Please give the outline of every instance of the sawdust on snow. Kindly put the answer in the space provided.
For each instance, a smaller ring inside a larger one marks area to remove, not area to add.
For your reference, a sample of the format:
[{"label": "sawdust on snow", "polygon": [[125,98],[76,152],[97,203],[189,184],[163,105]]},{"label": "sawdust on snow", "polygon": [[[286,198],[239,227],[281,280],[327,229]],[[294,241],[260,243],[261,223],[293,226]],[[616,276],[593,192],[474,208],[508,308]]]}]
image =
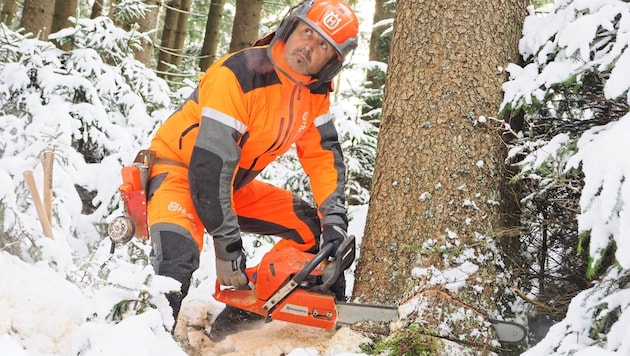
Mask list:
[{"label": "sawdust on snow", "polygon": [[192,356],[235,356],[250,355],[283,356],[298,348],[308,350],[308,355],[332,355],[340,353],[361,353],[360,345],[371,341],[368,337],[346,327],[337,330],[333,329],[324,329],[278,321],[267,323],[260,322],[255,329],[241,331],[228,336],[223,340],[216,343],[210,340],[205,330],[188,326],[177,327],[176,336],[184,346],[188,354]]}]

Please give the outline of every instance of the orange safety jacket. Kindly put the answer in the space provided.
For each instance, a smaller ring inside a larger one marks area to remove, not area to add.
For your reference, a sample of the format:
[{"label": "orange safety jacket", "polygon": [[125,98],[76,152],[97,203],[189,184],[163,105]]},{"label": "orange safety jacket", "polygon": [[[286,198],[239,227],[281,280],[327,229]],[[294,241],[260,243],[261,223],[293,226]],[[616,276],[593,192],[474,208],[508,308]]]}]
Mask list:
[{"label": "orange safety jacket", "polygon": [[[196,212],[207,231],[216,238],[225,239],[221,245],[240,242],[240,231],[233,207],[233,192],[250,182],[271,162],[284,153],[295,143],[300,161],[309,178],[322,226],[328,224],[347,225],[344,192],[345,168],[337,133],[329,111],[332,83],[325,83],[314,89],[306,85],[314,79],[291,71],[284,58],[284,42],[277,40],[271,46],[252,47],[224,57],[212,65],[201,78],[198,86],[191,96],[158,130],[151,146],[157,157],[175,160],[187,165],[190,190]],[[227,259],[236,256],[236,250],[216,251],[217,256]]]}]

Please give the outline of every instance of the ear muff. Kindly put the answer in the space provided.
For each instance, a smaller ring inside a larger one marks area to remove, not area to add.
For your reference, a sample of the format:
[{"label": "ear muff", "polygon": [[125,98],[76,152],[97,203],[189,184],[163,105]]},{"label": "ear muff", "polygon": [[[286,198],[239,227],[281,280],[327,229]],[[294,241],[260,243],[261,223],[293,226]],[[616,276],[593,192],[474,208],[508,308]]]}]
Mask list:
[{"label": "ear muff", "polygon": [[322,82],[330,82],[340,71],[343,67],[344,63],[339,60],[335,57],[328,62],[320,71],[320,72],[315,75],[314,78]]}]

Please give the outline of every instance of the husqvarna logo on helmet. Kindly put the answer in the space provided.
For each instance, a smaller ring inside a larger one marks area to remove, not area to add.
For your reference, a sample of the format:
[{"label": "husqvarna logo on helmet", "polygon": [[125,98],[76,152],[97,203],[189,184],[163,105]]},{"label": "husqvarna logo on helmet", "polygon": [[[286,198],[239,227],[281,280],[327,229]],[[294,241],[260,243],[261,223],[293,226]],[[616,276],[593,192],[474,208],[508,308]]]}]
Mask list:
[{"label": "husqvarna logo on helmet", "polygon": [[335,12],[331,11],[325,15],[323,19],[323,23],[327,29],[332,30],[333,30],[340,24],[341,20],[341,16]]}]

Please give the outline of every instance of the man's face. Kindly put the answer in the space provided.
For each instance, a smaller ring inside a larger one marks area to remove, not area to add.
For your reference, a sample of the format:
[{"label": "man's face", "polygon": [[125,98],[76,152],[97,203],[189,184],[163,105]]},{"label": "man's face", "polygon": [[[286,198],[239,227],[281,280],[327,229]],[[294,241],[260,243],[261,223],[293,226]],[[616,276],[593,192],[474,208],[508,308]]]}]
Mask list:
[{"label": "man's face", "polygon": [[330,44],[313,29],[305,23],[300,21],[295,29],[286,41],[285,52],[285,59],[292,70],[303,75],[313,75],[318,73],[323,67],[327,63],[337,54],[331,44]]}]

